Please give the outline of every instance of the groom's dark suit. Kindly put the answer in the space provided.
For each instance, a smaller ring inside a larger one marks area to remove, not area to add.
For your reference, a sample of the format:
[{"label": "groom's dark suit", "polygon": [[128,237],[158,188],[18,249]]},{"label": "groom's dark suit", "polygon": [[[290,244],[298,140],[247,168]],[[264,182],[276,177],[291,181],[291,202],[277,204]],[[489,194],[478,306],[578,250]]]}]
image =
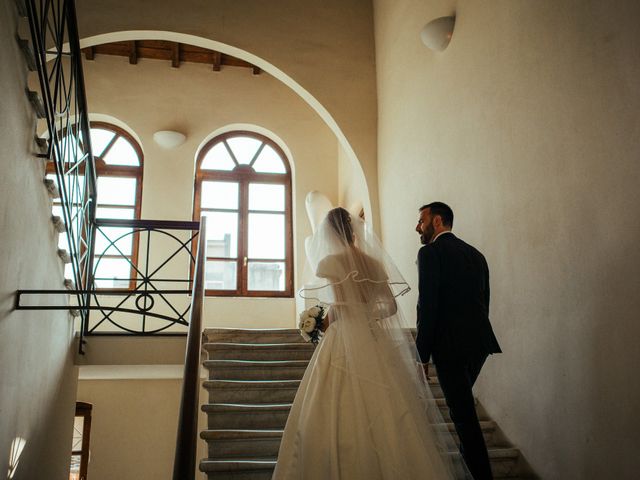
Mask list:
[{"label": "groom's dark suit", "polygon": [[489,273],[486,260],[480,252],[449,232],[442,234],[433,242],[421,248],[418,255],[419,285],[419,296],[417,310],[417,331],[416,346],[422,363],[427,363],[432,356],[444,395],[461,442],[460,449],[469,469],[476,480],[492,479],[488,455],[475,409],[472,387],[488,355],[501,352],[489,320]]}]

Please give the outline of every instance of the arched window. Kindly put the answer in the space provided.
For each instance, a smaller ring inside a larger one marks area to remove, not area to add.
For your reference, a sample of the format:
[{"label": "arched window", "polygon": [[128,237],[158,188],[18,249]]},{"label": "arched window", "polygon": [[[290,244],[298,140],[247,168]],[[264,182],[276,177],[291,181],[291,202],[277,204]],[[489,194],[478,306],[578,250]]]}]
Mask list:
[{"label": "arched window", "polygon": [[194,202],[194,219],[198,220],[202,214],[207,216],[207,242],[206,291],[207,295],[291,297],[293,289],[292,202],[290,166],[281,148],[267,137],[251,132],[235,131],[218,136],[209,141],[200,152],[197,159]]},{"label": "arched window", "polygon": [[[117,126],[101,122],[91,122],[90,127],[91,144],[96,166],[97,184],[96,218],[140,219],[141,207],[143,168],[143,156],[141,147],[129,133]],[[137,235],[127,235],[113,247],[109,247],[109,239],[97,231],[94,251],[98,256],[105,252],[95,270],[96,288],[125,288],[135,285],[135,270],[132,265],[136,265],[138,250]],[[115,239],[132,231],[124,228],[106,228],[101,228],[109,238]],[[57,198],[53,206],[53,214],[63,218],[61,206]],[[55,178],[55,166],[50,162],[47,166],[47,177]],[[59,244],[60,248],[68,250],[66,236],[62,233]],[[69,264],[64,277],[72,278]]]}]

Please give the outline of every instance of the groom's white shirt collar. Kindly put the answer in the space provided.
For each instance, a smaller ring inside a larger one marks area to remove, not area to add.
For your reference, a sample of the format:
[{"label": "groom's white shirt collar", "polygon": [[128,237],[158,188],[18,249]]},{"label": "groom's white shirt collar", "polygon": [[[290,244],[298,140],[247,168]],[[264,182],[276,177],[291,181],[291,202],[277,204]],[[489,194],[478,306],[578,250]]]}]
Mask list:
[{"label": "groom's white shirt collar", "polygon": [[432,239],[430,243],[433,243],[441,236],[448,233],[451,234],[453,233],[450,231],[444,231],[442,232],[441,232]]}]

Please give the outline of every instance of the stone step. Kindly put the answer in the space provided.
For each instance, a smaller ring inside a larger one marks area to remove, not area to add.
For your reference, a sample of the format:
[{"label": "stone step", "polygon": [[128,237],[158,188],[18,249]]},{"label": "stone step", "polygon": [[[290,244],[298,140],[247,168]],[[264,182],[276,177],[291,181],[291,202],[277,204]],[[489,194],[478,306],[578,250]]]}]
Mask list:
[{"label": "stone step", "polygon": [[199,465],[200,471],[207,473],[209,479],[214,480],[270,480],[277,461],[273,458],[261,458],[263,459],[243,460],[202,460]]},{"label": "stone step", "polygon": [[19,16],[22,17],[26,17],[28,16],[28,12],[26,4],[26,0],[15,0],[15,2]]},{"label": "stone step", "polygon": [[250,430],[220,429],[218,430],[206,430],[200,433],[200,438],[207,442],[209,459],[242,458],[277,456],[282,438],[283,430]]},{"label": "stone step", "polygon": [[46,111],[45,107],[44,102],[39,92],[34,91],[30,90],[27,90],[27,95],[28,99],[31,104],[36,114],[37,118],[42,119],[46,118]]},{"label": "stone step", "polygon": [[246,429],[250,430],[263,429],[284,429],[291,407],[291,403],[279,404],[203,404],[202,411],[206,413],[208,419],[207,423],[210,430],[223,429]]},{"label": "stone step", "polygon": [[315,349],[313,344],[307,343],[270,343],[266,344],[248,343],[221,343],[206,343],[202,346],[208,353],[208,359],[213,360],[229,359],[246,360],[309,360],[313,354]]},{"label": "stone step", "polygon": [[35,54],[31,46],[29,41],[20,37],[21,36],[16,35],[16,40],[23,55],[24,59],[29,71],[36,71],[36,61]]},{"label": "stone step", "polygon": [[[243,458],[247,458],[259,456],[277,456],[282,436],[283,430],[215,429],[201,431],[200,437],[208,443],[208,459]],[[487,446],[495,446],[494,437],[496,427],[495,423],[491,421],[480,422]],[[436,429],[445,429],[451,433],[455,441],[458,441],[454,425],[450,423],[436,425]]]},{"label": "stone step", "polygon": [[209,392],[209,403],[292,403],[294,399],[300,383],[300,380],[266,381],[247,381],[225,380],[208,380],[203,383],[203,387]]},{"label": "stone step", "polygon": [[219,380],[223,379],[230,380],[300,380],[304,374],[308,363],[308,360],[273,361],[233,360],[208,360],[203,362],[205,367],[209,370],[209,379],[214,380]]},{"label": "stone step", "polygon": [[55,199],[60,198],[60,192],[54,180],[45,178],[44,181],[45,187],[47,191],[50,198]]},{"label": "stone step", "polygon": [[297,329],[249,329],[227,328],[214,328],[212,329],[205,329],[204,333],[205,343],[227,342],[236,343],[298,343],[306,344]]},{"label": "stone step", "polygon": [[[199,467],[201,471],[207,473],[210,479],[221,480],[233,479],[252,480],[266,480],[270,479],[276,464],[276,457],[258,457],[250,459],[236,458],[231,458],[223,460],[208,459],[201,461]],[[497,479],[515,479],[513,470],[515,469],[519,455],[518,449],[504,448],[489,449],[489,455],[494,476]],[[459,455],[459,453],[451,453],[450,455]]]},{"label": "stone step", "polygon": [[[246,397],[237,402],[211,402],[202,406],[202,410],[209,415],[209,429],[275,429],[284,428],[292,402],[278,402],[264,397],[261,402],[247,403]],[[442,401],[437,403],[440,415],[438,422],[451,423],[448,406]],[[482,424],[489,425],[490,420],[485,418],[480,415],[479,418]]]}]

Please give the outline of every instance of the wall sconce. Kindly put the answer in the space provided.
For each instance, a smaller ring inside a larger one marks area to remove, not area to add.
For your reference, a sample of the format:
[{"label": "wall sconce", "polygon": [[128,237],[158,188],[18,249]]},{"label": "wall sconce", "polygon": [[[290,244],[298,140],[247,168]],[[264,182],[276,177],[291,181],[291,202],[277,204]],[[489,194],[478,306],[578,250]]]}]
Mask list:
[{"label": "wall sconce", "polygon": [[186,138],[187,137],[183,134],[175,131],[166,130],[162,131],[158,131],[153,134],[153,141],[161,147],[165,149],[172,149],[177,147],[185,142]]},{"label": "wall sconce", "polygon": [[422,41],[429,49],[436,51],[443,51],[448,45],[452,37],[455,23],[455,16],[447,16],[437,18],[425,25],[421,31],[420,34]]}]

